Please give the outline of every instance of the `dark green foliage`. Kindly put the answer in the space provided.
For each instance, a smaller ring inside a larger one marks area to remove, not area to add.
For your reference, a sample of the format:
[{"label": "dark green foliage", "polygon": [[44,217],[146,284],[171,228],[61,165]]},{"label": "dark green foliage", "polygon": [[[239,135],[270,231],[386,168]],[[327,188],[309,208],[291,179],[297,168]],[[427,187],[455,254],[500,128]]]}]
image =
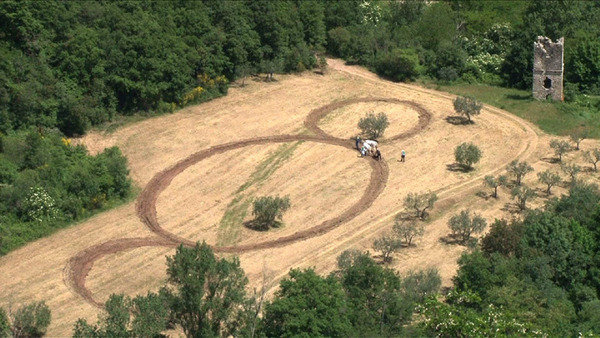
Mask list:
[{"label": "dark green foliage", "polygon": [[283,197],[275,196],[264,196],[256,199],[253,203],[253,215],[255,218],[252,223],[252,227],[265,230],[271,227],[279,226],[283,217],[283,213],[289,209],[290,205],[290,201],[288,196]]},{"label": "dark green foliage", "polygon": [[12,321],[12,332],[15,337],[40,337],[45,335],[47,327],[50,325],[51,317],[51,313],[49,307],[43,302],[37,302],[26,305],[20,308],[14,313]]},{"label": "dark green foliage", "polygon": [[71,145],[69,139],[63,137],[60,132],[43,128],[38,130],[31,129],[18,132],[10,132],[4,139],[3,151],[0,155],[0,224],[2,224],[0,248],[0,253],[5,253],[27,242],[47,235],[54,230],[65,226],[72,221],[88,216],[97,210],[114,204],[125,199],[130,195],[131,187],[126,160],[118,148],[109,148],[95,156],[88,155],[84,147]]},{"label": "dark green foliage", "polygon": [[268,337],[295,336],[301,335],[312,336],[344,337],[351,334],[352,330],[347,311],[347,306],[342,287],[334,277],[325,278],[318,276],[312,269],[302,270],[291,270],[288,277],[280,282],[280,288],[276,293],[274,300],[266,304],[263,318],[264,332]]},{"label": "dark green foliage", "polygon": [[382,112],[377,115],[369,113],[364,117],[359,120],[358,127],[361,131],[363,135],[369,139],[373,139],[374,140],[382,137],[385,131],[389,125],[388,116]]},{"label": "dark green foliage", "polygon": [[510,224],[505,220],[495,220],[495,222],[491,224],[490,230],[481,240],[482,251],[488,254],[499,253],[508,256],[513,256],[518,252],[522,235],[523,228],[521,223],[514,223]]},{"label": "dark green foliage", "polygon": [[[183,100],[197,87],[196,78],[200,74],[213,78],[224,76],[231,80],[236,77],[238,67],[246,64],[256,69],[263,60],[285,60],[281,71],[298,71],[313,67],[316,61],[311,50],[321,50],[325,42],[325,4],[321,1],[288,1],[266,2],[228,1],[137,3],[80,1],[70,2],[3,1],[0,5],[0,115],[0,132],[32,126],[58,127],[67,135],[82,134],[91,126],[110,120],[117,114],[131,114],[137,112],[169,111],[164,104],[181,106],[191,102]],[[212,93],[204,92],[203,101],[224,94],[226,90]]]},{"label": "dark green foliage", "polygon": [[94,325],[89,325],[84,319],[79,319],[75,325],[73,337],[158,337],[162,335],[162,332],[168,328],[168,309],[165,301],[165,297],[150,292],[147,296],[138,296],[133,299],[123,295],[111,295],[105,305],[106,312],[99,316],[98,324]]},{"label": "dark green foliage", "polygon": [[8,317],[4,309],[0,308],[0,337],[4,338],[5,337],[9,337],[10,333],[11,333],[11,329]]},{"label": "dark green foliage", "polygon": [[175,255],[167,258],[167,270],[169,287],[163,289],[170,312],[170,322],[179,325],[187,336],[210,336],[233,335],[242,328],[238,321],[243,312],[243,306],[247,301],[245,288],[248,281],[240,265],[239,259],[235,257],[232,261],[217,258],[210,247],[206,243],[198,244],[193,248],[179,246]]},{"label": "dark green foliage", "polygon": [[402,81],[404,82],[413,80],[420,74],[418,73],[419,61],[418,56],[414,50],[407,50],[395,49],[388,53],[383,52],[378,55],[375,65],[375,69],[378,74],[395,81]]}]

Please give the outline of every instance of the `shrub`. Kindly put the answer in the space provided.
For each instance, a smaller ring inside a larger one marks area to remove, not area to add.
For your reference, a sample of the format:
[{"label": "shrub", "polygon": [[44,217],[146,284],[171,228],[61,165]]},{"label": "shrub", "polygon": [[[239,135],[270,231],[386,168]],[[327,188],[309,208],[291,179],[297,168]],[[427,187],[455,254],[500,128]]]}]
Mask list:
[{"label": "shrub", "polygon": [[451,66],[446,66],[448,67],[443,67],[438,70],[437,75],[438,79],[442,81],[443,82],[449,83],[454,81],[458,79],[458,73],[456,69],[455,68]]},{"label": "shrub", "polygon": [[449,219],[448,224],[453,236],[458,238],[462,243],[466,243],[470,238],[473,233],[481,233],[485,228],[487,224],[484,218],[480,215],[474,213],[472,217],[471,214],[468,210],[462,210],[460,213],[453,216]]},{"label": "shrub", "polygon": [[377,139],[383,135],[385,130],[389,125],[388,118],[386,114],[382,112],[377,115],[370,113],[365,116],[365,117],[360,119],[358,126],[361,131],[363,135],[370,139]]},{"label": "shrub", "polygon": [[594,149],[586,151],[584,154],[584,158],[587,162],[592,164],[593,166],[593,170],[595,171],[599,170],[597,168],[597,164],[600,160],[600,148],[594,148]]},{"label": "shrub", "polygon": [[415,217],[422,219],[426,218],[426,210],[433,208],[434,204],[438,198],[436,194],[432,192],[425,193],[410,193],[405,197],[403,205],[408,210],[415,210]]},{"label": "shrub", "polygon": [[554,151],[556,156],[558,156],[558,161],[562,163],[562,156],[572,149],[568,142],[563,140],[554,139],[550,141],[550,146]]},{"label": "shrub", "polygon": [[517,160],[513,160],[509,165],[507,168],[507,171],[515,176],[515,181],[517,185],[521,185],[522,181],[522,180],[526,174],[533,171],[534,169],[527,162],[523,161],[524,162],[520,162]]},{"label": "shrub", "polygon": [[0,308],[0,337],[9,337],[10,335],[11,329],[7,314],[3,308]]},{"label": "shrub", "polygon": [[461,97],[456,98],[453,102],[455,112],[466,117],[468,123],[471,123],[471,116],[480,114],[481,110],[483,106],[480,102],[475,99],[471,97]]},{"label": "shrub", "polygon": [[290,205],[290,201],[288,195],[282,198],[278,196],[264,196],[256,199],[253,203],[253,214],[256,227],[263,229],[267,229],[270,227],[279,226],[283,216],[283,213],[289,209]]},{"label": "shrub", "polygon": [[390,262],[392,259],[391,254],[401,248],[401,241],[395,236],[391,234],[384,234],[379,237],[373,242],[373,250],[382,252],[382,257],[384,262]]},{"label": "shrub", "polygon": [[527,208],[526,205],[527,202],[533,199],[537,196],[534,190],[529,188],[529,187],[523,185],[521,186],[517,186],[512,189],[511,194],[512,199],[516,199],[517,201],[517,205],[520,210],[524,210]]},{"label": "shrub", "polygon": [[404,241],[407,246],[411,246],[413,239],[417,237],[423,236],[425,231],[425,227],[423,223],[415,219],[404,219],[401,214],[398,214],[395,219],[395,222],[393,226],[393,230],[396,235]]},{"label": "shrub", "polygon": [[500,186],[505,186],[507,182],[507,180],[506,176],[502,175],[495,177],[492,175],[488,175],[484,177],[484,184],[489,187],[494,189],[493,197],[496,198],[498,197],[497,191]]},{"label": "shrub", "polygon": [[551,188],[561,182],[561,176],[556,173],[552,171],[548,169],[544,171],[537,174],[539,182],[546,185],[546,193],[547,195],[551,195]]},{"label": "shrub", "polygon": [[460,164],[466,171],[472,169],[472,165],[476,163],[481,159],[482,153],[478,147],[471,143],[463,143],[455,148],[455,158],[456,162]]},{"label": "shrub", "polygon": [[418,55],[412,50],[395,49],[390,52],[380,52],[376,60],[375,69],[378,74],[395,81],[401,81],[414,80],[418,75],[418,70],[419,62]]},{"label": "shrub", "polygon": [[515,254],[519,248],[523,229],[520,223],[514,222],[513,224],[509,224],[506,220],[497,220],[491,224],[490,230],[482,239],[481,243],[482,247],[482,251],[488,254],[492,254],[497,252],[502,254],[505,256],[511,256]]},{"label": "shrub", "polygon": [[51,319],[51,313],[49,308],[43,301],[29,304],[19,308],[13,317],[12,329],[14,337],[40,337],[45,335],[47,327],[49,326]]}]

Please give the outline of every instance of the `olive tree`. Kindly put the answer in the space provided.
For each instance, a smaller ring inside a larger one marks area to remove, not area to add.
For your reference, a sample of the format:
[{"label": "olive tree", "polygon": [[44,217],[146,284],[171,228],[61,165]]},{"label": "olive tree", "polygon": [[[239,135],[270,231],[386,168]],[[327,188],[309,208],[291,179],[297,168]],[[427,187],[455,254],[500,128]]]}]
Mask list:
[{"label": "olive tree", "polygon": [[502,175],[497,176],[499,177],[495,177],[492,175],[488,175],[484,177],[484,185],[485,185],[493,189],[494,189],[493,195],[491,195],[495,198],[499,197],[498,196],[497,191],[500,186],[504,186],[507,184],[507,180],[506,176]]},{"label": "olive tree", "polygon": [[401,241],[394,234],[386,233],[377,238],[373,243],[373,249],[382,253],[382,257],[384,262],[390,262],[392,259],[391,255],[399,249],[401,248]]},{"label": "olive tree", "polygon": [[483,106],[480,102],[475,99],[471,97],[461,97],[456,98],[453,102],[455,112],[466,117],[467,123],[471,123],[471,117],[474,115],[479,115]]},{"label": "olive tree", "polygon": [[515,176],[515,179],[516,185],[521,185],[523,179],[525,175],[533,171],[534,170],[526,161],[520,162],[518,160],[514,160],[507,166],[507,171]]},{"label": "olive tree", "polygon": [[547,195],[551,195],[551,189],[554,185],[555,186],[561,182],[561,178],[560,175],[548,169],[546,170],[537,174],[539,182],[546,185],[547,189],[546,188],[546,193]]},{"label": "olive tree", "polygon": [[526,203],[537,197],[537,196],[534,190],[524,185],[520,186],[517,186],[512,189],[511,194],[512,199],[515,200],[517,205],[521,211],[526,210]]},{"label": "olive tree", "polygon": [[581,130],[583,131],[578,131],[570,134],[569,136],[571,141],[573,141],[575,144],[575,150],[580,150],[580,145],[581,141],[582,141],[588,137],[588,131],[586,130]]},{"label": "olive tree", "polygon": [[477,163],[481,159],[482,153],[478,147],[471,143],[463,143],[455,148],[455,158],[456,162],[460,164],[466,171],[472,169],[473,164]]},{"label": "olive tree", "polygon": [[594,149],[586,151],[584,154],[584,158],[587,162],[592,164],[593,166],[593,170],[595,171],[599,170],[597,168],[597,164],[600,160],[600,148],[594,148]]},{"label": "olive tree", "polygon": [[411,246],[412,242],[415,237],[419,237],[424,235],[425,229],[424,224],[416,219],[407,219],[398,214],[395,219],[395,222],[393,226],[393,230],[396,235],[400,238],[404,240],[404,242],[407,246]]},{"label": "olive tree", "polygon": [[405,197],[403,205],[409,211],[414,210],[416,218],[424,219],[427,215],[426,210],[433,208],[434,204],[438,198],[436,194],[432,192],[428,192],[426,193],[410,193]]},{"label": "olive tree", "polygon": [[448,222],[448,225],[454,237],[459,239],[462,243],[466,243],[470,239],[471,235],[475,233],[479,233],[483,232],[487,224],[486,220],[479,214],[473,213],[471,216],[471,212],[465,209],[459,213],[451,217]]},{"label": "olive tree", "polygon": [[257,228],[264,229],[275,226],[279,226],[283,216],[283,213],[289,209],[290,205],[290,200],[288,196],[282,198],[278,196],[264,196],[256,199],[253,203],[253,215],[255,218],[253,222]]},{"label": "olive tree", "polygon": [[558,158],[559,162],[562,162],[562,156],[572,149],[568,142],[563,140],[554,139],[550,141],[550,147],[554,150],[555,154]]},{"label": "olive tree", "polygon": [[382,136],[389,125],[389,121],[387,115],[382,112],[376,115],[373,113],[368,113],[365,117],[360,119],[357,127],[361,130],[362,134],[371,139],[376,139]]},{"label": "olive tree", "polygon": [[561,167],[562,171],[570,177],[570,183],[573,184],[575,183],[577,176],[581,171],[582,168],[576,164],[562,164]]}]

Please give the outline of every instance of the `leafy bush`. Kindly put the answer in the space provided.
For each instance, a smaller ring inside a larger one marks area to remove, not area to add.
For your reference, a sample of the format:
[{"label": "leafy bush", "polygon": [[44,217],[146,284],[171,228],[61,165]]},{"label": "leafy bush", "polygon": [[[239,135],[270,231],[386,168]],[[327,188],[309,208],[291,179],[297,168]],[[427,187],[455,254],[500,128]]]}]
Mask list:
[{"label": "leafy bush", "polygon": [[51,313],[49,307],[43,302],[36,302],[24,306],[18,309],[14,315],[12,326],[13,335],[17,337],[40,337],[45,335],[47,327],[50,325],[51,317]]},{"label": "leafy bush", "polygon": [[390,52],[382,52],[378,55],[375,66],[377,73],[390,79],[396,81],[403,81],[414,80],[419,74],[418,70],[419,66],[419,61],[418,56],[414,50],[407,50],[395,49]]},{"label": "leafy bush", "polygon": [[385,129],[389,126],[389,122],[386,114],[382,112],[377,115],[372,113],[368,113],[365,117],[359,120],[358,126],[361,131],[363,135],[370,139],[377,139],[383,136]]},{"label": "leafy bush", "polygon": [[456,162],[460,164],[466,171],[472,169],[473,164],[477,163],[481,159],[482,153],[478,147],[471,143],[463,143],[455,148],[455,158]]},{"label": "leafy bush", "polygon": [[270,227],[279,226],[284,212],[288,210],[290,206],[290,201],[288,195],[282,198],[278,196],[264,196],[256,199],[253,203],[254,226],[260,229],[267,229]]}]

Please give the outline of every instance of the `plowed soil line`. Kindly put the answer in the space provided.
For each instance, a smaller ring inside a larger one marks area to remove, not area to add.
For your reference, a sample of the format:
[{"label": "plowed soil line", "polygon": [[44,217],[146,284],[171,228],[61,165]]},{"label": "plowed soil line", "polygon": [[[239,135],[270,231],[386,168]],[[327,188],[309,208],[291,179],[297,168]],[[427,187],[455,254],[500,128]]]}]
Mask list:
[{"label": "plowed soil line", "polygon": [[[313,132],[316,136],[296,135],[279,135],[249,139],[215,146],[195,153],[171,167],[155,175],[148,183],[137,200],[136,209],[139,218],[157,237],[115,239],[86,249],[70,259],[65,268],[65,282],[78,294],[97,307],[102,307],[102,303],[94,299],[90,290],[85,287],[85,280],[95,261],[106,255],[146,246],[161,246],[174,247],[180,244],[191,246],[195,245],[195,241],[180,237],[163,229],[158,222],[156,204],[158,197],[170,184],[175,177],[191,166],[212,156],[243,147],[271,143],[281,143],[297,141],[309,141],[341,146],[353,150],[353,143],[327,134],[318,125],[319,120],[332,111],[351,104],[366,102],[388,102],[408,105],[419,113],[419,121],[417,125],[404,133],[396,135],[386,140],[388,142],[402,140],[413,136],[425,128],[431,121],[431,114],[417,103],[390,98],[378,98],[368,97],[351,99],[332,103],[311,111],[304,122],[307,129]],[[385,188],[389,171],[386,162],[370,159],[369,163],[372,170],[369,183],[361,198],[339,216],[325,221],[311,228],[272,240],[252,244],[213,248],[217,252],[237,253],[283,246],[324,234],[356,217],[369,208]]]}]

